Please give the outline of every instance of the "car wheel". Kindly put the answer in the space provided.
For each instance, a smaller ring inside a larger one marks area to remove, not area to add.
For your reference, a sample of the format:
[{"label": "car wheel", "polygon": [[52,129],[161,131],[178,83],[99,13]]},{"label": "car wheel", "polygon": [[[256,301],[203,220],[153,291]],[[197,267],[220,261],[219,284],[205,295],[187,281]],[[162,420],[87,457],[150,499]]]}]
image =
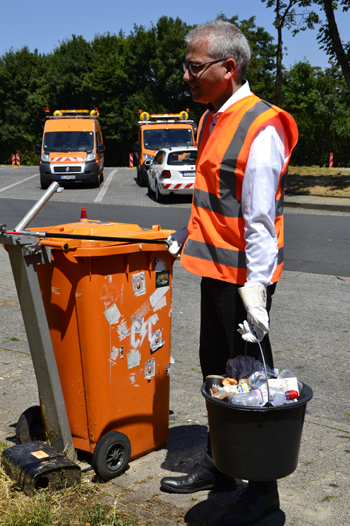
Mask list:
[{"label": "car wheel", "polygon": [[102,436],[98,442],[92,456],[92,466],[99,477],[106,481],[116,477],[125,471],[130,459],[131,451],[131,445],[128,437],[124,434],[116,431],[112,431]]},{"label": "car wheel", "polygon": [[155,198],[158,203],[160,203],[164,201],[164,196],[160,193],[158,183],[156,180],[155,187]]},{"label": "car wheel", "polygon": [[16,425],[16,438],[19,443],[25,443],[37,440],[43,441],[45,437],[44,428],[42,421],[40,406],[33,406],[24,411],[20,417]]},{"label": "car wheel", "polygon": [[100,175],[100,183],[104,182],[104,172],[102,171]]}]

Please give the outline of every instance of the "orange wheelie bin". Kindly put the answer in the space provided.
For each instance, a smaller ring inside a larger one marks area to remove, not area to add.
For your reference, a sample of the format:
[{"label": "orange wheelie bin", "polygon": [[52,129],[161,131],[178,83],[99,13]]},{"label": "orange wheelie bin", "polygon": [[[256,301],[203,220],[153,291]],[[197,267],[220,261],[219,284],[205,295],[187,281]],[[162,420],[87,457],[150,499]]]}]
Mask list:
[{"label": "orange wheelie bin", "polygon": [[[51,247],[51,264],[37,266],[37,271],[75,449],[92,453],[92,465],[98,475],[105,480],[115,477],[126,469],[128,462],[157,448],[167,442],[169,411],[172,272],[174,259],[168,252],[165,245],[156,241],[166,239],[172,231],[163,230],[157,225],[148,230],[132,224],[105,223],[93,220],[44,228],[48,236],[40,242]],[[129,242],[82,239],[52,239],[49,234],[57,232],[66,235],[128,238]]]}]

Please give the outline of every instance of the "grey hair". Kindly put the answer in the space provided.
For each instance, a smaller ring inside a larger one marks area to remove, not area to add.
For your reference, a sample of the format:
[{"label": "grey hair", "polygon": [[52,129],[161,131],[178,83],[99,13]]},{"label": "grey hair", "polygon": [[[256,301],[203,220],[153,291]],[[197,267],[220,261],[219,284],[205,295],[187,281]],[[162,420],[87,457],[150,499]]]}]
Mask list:
[{"label": "grey hair", "polygon": [[251,54],[249,44],[246,38],[240,29],[235,25],[229,22],[222,20],[215,21],[207,22],[197,26],[193,29],[189,31],[185,37],[185,41],[189,47],[190,44],[198,44],[204,42],[208,42],[208,55],[214,59],[225,58],[233,58],[236,62],[237,68],[242,78],[249,63]]}]

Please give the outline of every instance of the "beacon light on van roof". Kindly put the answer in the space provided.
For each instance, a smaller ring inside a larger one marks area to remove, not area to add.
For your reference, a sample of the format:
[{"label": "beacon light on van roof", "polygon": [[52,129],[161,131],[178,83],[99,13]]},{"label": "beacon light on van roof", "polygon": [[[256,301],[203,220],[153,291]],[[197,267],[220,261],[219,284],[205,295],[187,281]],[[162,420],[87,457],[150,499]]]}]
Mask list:
[{"label": "beacon light on van roof", "polygon": [[76,110],[77,109],[67,110],[56,110],[53,114],[53,116],[49,116],[46,118],[55,118],[59,117],[66,118],[72,118],[76,117],[82,118],[87,117],[87,118],[91,117],[95,118],[99,116],[99,112],[98,108],[94,108],[94,109],[90,111],[86,109]]},{"label": "beacon light on van roof", "polygon": [[187,111],[183,111],[179,113],[175,114],[150,114],[141,110],[139,110],[140,116],[141,121],[139,122],[149,121],[152,119],[154,119],[158,121],[169,121],[180,120],[184,121],[188,120],[189,115]]}]

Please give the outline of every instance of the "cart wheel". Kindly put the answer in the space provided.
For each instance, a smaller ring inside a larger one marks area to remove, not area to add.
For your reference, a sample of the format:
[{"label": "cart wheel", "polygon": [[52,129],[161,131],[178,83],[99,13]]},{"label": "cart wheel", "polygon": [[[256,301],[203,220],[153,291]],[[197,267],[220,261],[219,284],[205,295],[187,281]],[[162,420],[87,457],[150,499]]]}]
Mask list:
[{"label": "cart wheel", "polygon": [[44,427],[42,422],[40,406],[33,406],[24,411],[20,417],[16,425],[16,438],[19,443],[25,443],[37,440],[42,441],[45,439]]},{"label": "cart wheel", "polygon": [[128,437],[124,434],[116,431],[112,431],[102,436],[102,437],[98,442],[92,456],[92,466],[97,474],[104,480],[106,481],[118,476],[125,471],[129,461],[131,453],[131,445]]}]

